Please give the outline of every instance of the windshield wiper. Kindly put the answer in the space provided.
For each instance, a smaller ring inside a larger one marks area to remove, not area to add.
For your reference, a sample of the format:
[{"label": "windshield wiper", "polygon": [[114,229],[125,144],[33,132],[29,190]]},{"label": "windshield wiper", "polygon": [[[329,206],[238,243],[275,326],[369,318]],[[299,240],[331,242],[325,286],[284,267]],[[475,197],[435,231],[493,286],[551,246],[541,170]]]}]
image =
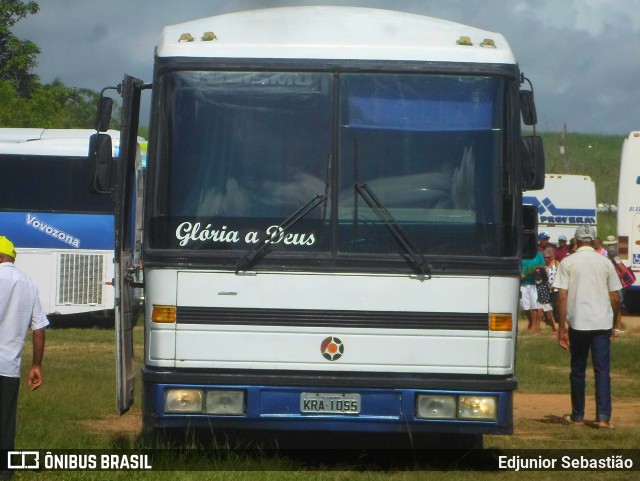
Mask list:
[{"label": "windshield wiper", "polygon": [[358,182],[354,185],[356,191],[374,211],[385,224],[398,244],[401,246],[408,255],[417,271],[417,277],[420,281],[431,279],[432,266],[426,262],[421,253],[407,233],[403,230],[389,211],[380,201],[371,190],[366,183]]},{"label": "windshield wiper", "polygon": [[285,232],[300,220],[305,217],[319,205],[327,200],[328,196],[325,194],[319,194],[297,210],[280,224],[276,230],[275,234],[271,236],[267,236],[244,256],[241,258],[236,267],[236,274],[247,271],[252,267],[263,257],[267,254],[272,244],[270,241],[274,240],[278,233]]}]

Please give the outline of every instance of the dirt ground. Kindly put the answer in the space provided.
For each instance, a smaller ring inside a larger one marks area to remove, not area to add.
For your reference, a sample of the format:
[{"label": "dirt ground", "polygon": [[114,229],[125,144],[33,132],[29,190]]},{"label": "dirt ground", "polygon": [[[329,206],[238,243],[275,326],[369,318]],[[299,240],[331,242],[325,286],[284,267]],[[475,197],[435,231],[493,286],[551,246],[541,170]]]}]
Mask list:
[{"label": "dirt ground", "polygon": [[[545,425],[562,423],[562,416],[570,411],[571,407],[569,394],[567,385],[567,394],[540,394],[516,392],[514,396],[514,416],[515,426],[513,436],[526,438],[547,437]],[[139,409],[134,409],[120,417],[116,415],[105,419],[85,421],[86,427],[92,431],[114,433],[128,433],[133,434],[141,432],[141,414]],[[640,398],[632,399],[616,400],[614,395],[612,423],[616,427],[628,427],[640,425]],[[640,343],[640,317],[623,316],[623,324],[626,331],[620,335],[637,338]],[[593,423],[595,415],[594,410],[595,402],[592,396],[586,398],[586,424]],[[535,426],[540,426],[540,431],[536,432]]]},{"label": "dirt ground", "polygon": [[[543,437],[542,428],[549,424],[563,424],[562,415],[570,413],[571,409],[568,380],[567,378],[567,394],[540,394],[516,392],[514,396],[514,414],[515,424],[514,435],[528,438]],[[631,427],[640,425],[640,398],[630,399],[615,399],[615,392],[612,400],[613,410],[611,422],[616,427]],[[624,331],[620,336],[630,337],[636,339],[640,342],[640,317],[634,316],[622,316]],[[586,403],[585,421],[587,425],[592,424],[595,420],[595,401],[593,396],[587,396]],[[540,426],[541,432],[537,434],[532,426]],[[589,381],[590,371],[586,374]],[[524,321],[522,329],[526,329]],[[615,350],[615,339],[613,346]]]}]

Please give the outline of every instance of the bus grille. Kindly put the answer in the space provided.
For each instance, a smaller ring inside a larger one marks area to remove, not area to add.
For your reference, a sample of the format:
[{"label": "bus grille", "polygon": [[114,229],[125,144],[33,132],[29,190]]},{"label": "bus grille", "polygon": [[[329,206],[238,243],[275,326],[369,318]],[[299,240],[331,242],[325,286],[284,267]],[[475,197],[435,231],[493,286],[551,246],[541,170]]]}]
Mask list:
[{"label": "bus grille", "polygon": [[97,305],[102,304],[104,269],[104,259],[103,255],[97,254],[61,254],[59,261],[58,298],[58,304],[69,305]]}]

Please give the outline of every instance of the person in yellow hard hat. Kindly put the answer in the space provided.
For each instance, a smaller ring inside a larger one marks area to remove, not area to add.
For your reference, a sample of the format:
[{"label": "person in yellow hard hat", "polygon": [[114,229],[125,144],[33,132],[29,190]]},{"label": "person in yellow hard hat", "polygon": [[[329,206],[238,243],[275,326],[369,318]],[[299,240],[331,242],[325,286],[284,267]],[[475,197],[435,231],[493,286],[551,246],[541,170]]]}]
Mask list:
[{"label": "person in yellow hard hat", "polygon": [[0,254],[8,256],[15,260],[16,254],[14,246],[12,242],[4,236],[0,236]]},{"label": "person in yellow hard hat", "polygon": [[[22,350],[29,326],[33,332],[33,359],[28,378],[28,385],[33,391],[42,385],[41,365],[45,347],[45,329],[49,322],[41,307],[36,286],[28,276],[16,268],[14,264],[16,253],[13,243],[4,236],[0,236],[0,408],[0,450],[14,450],[17,405],[20,377],[20,369]],[[7,468],[5,459],[0,459],[0,479],[9,479],[13,475]]]}]

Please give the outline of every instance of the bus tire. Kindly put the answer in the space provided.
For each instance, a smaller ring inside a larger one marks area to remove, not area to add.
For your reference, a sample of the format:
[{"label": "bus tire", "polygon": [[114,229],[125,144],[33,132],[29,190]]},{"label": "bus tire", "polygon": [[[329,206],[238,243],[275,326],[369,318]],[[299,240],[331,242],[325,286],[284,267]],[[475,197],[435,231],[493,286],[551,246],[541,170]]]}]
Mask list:
[{"label": "bus tire", "polygon": [[623,301],[626,312],[630,314],[636,314],[640,313],[640,292],[636,291],[627,291],[624,295]]},{"label": "bus tire", "polygon": [[416,435],[412,440],[412,448],[419,450],[437,450],[441,449],[450,450],[468,450],[483,449],[483,434],[440,433],[437,434],[429,433],[424,434]]}]

